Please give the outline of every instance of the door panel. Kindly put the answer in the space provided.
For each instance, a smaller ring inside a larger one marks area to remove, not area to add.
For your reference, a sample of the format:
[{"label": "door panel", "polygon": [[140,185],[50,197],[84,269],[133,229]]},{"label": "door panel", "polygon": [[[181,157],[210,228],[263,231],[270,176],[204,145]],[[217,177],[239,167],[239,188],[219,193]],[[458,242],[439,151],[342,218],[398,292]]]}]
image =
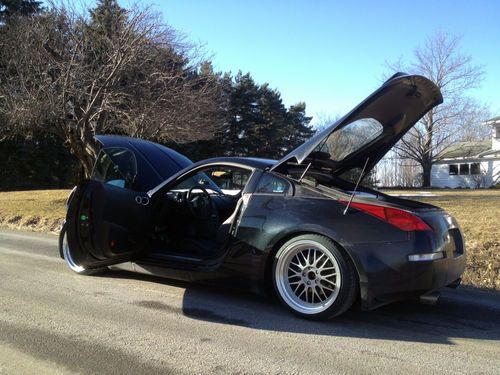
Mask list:
[{"label": "door panel", "polygon": [[69,205],[67,217],[67,229],[69,246],[76,262],[82,266],[91,268],[118,263],[129,260],[141,253],[147,251],[148,243],[152,229],[151,206],[148,198],[145,194],[136,192],[110,184],[88,180],[79,184]]}]

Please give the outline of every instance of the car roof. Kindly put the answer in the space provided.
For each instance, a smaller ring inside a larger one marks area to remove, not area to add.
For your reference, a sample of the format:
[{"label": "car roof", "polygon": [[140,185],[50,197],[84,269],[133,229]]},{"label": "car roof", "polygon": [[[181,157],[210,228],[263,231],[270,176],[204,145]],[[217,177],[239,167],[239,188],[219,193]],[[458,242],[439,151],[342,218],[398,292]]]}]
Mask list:
[{"label": "car roof", "polygon": [[138,173],[137,178],[144,190],[148,190],[159,184],[181,170],[193,164],[187,157],[169,148],[159,144],[138,138],[112,135],[96,135],[95,137],[103,148],[116,147],[123,147],[132,150],[136,156],[138,164]]},{"label": "car roof", "polygon": [[196,163],[196,165],[199,165],[215,163],[231,163],[238,164],[252,168],[256,168],[264,170],[273,166],[277,161],[277,160],[261,158],[247,157],[218,157],[202,160]]}]

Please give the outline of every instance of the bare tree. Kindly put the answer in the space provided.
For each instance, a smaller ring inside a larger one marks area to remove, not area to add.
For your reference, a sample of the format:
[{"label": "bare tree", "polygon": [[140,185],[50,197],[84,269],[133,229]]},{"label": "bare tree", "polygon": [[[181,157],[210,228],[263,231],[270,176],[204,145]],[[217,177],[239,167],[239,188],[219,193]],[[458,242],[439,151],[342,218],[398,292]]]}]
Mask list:
[{"label": "bare tree", "polygon": [[444,103],[428,112],[407,134],[395,147],[396,152],[400,157],[416,161],[422,168],[422,180],[423,186],[430,186],[430,180],[432,164],[439,159],[442,153],[451,142],[462,139],[471,139],[487,135],[479,127],[488,114],[486,108],[467,96],[468,90],[479,86],[485,75],[482,66],[473,66],[471,56],[461,54],[459,48],[461,38],[443,33],[438,33],[426,40],[425,44],[414,51],[414,61],[408,65],[400,61],[393,64],[388,64],[391,70],[409,72],[422,75],[432,80],[440,89],[444,98]]},{"label": "bare tree", "polygon": [[119,9],[115,14],[107,15],[109,25],[102,25],[92,12],[90,18],[86,12],[75,11],[62,2],[38,17],[20,18],[4,29],[0,44],[1,61],[5,68],[0,70],[0,116],[6,119],[0,132],[11,135],[40,131],[55,133],[68,145],[72,153],[81,161],[85,174],[89,176],[98,147],[93,135],[109,132],[171,142],[188,142],[211,138],[221,125],[220,112],[222,96],[217,74],[202,72],[198,60],[192,56],[193,49],[184,43],[177,32],[165,25],[157,14],[146,8]]}]

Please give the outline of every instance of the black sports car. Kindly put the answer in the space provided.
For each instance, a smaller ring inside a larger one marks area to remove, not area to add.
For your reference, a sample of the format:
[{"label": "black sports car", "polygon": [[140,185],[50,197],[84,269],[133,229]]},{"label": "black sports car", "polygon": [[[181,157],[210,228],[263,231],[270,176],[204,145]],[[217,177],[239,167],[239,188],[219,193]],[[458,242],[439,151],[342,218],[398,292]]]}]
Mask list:
[{"label": "black sports car", "polygon": [[285,306],[302,317],[324,319],[344,313],[358,298],[362,309],[370,309],[395,300],[432,296],[443,286],[457,286],[465,267],[464,242],[457,222],[443,210],[427,204],[393,197],[363,186],[359,183],[399,139],[430,109],[442,102],[441,93],[433,83],[424,77],[399,73],[390,79],[348,114],[316,135],[279,161],[238,157],[221,157],[194,163],[173,150],[144,140],[112,136],[97,136],[102,145],[91,179],[81,182],[73,191],[69,199],[67,216],[60,240],[61,255],[73,271],[88,275],[107,268],[126,270],[191,281],[220,282],[261,292],[271,286]]}]

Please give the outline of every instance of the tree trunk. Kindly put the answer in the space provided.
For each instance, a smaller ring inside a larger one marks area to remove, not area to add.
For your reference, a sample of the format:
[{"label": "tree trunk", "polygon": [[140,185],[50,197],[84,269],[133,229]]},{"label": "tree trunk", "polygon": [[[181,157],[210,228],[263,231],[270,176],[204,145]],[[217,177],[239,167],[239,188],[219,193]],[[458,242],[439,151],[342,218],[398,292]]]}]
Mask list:
[{"label": "tree trunk", "polygon": [[426,162],[422,163],[422,169],[423,173],[422,174],[423,178],[422,179],[422,187],[430,187],[431,185],[431,176],[432,162],[430,161],[424,161]]},{"label": "tree trunk", "polygon": [[98,147],[97,143],[94,138],[92,132],[88,131],[82,131],[80,136],[76,136],[72,134],[69,135],[69,139],[67,139],[71,153],[79,160],[82,166],[84,174],[84,178],[89,178],[91,175],[96,157],[98,152]]},{"label": "tree trunk", "polygon": [[79,158],[83,168],[85,176],[83,177],[87,178],[91,178],[89,177],[91,176],[94,164],[94,160],[88,155],[84,155],[83,158]]}]

